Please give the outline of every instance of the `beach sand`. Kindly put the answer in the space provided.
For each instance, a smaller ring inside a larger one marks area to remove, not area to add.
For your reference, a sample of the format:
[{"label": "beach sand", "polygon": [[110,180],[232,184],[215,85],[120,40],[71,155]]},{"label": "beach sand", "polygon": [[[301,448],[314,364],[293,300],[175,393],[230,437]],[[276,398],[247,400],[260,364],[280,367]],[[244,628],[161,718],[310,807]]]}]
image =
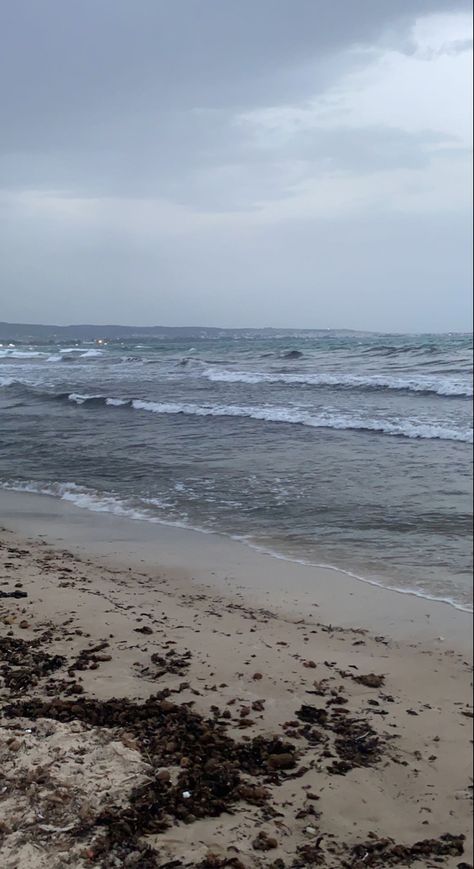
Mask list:
[{"label": "beach sand", "polygon": [[471,803],[472,674],[470,656],[470,616],[449,606],[372,587],[342,574],[276,560],[219,537],[91,513],[46,497],[2,493],[0,500],[0,658],[2,725],[0,737],[0,865],[6,869],[58,869],[62,867],[301,867],[466,867],[472,864]]}]

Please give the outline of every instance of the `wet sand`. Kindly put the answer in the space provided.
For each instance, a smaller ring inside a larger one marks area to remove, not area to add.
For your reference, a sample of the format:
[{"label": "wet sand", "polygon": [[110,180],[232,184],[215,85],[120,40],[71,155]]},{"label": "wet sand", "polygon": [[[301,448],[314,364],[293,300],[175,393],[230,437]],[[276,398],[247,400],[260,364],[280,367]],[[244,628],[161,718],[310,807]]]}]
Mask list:
[{"label": "wet sand", "polygon": [[204,535],[96,514],[44,497],[3,493],[0,499],[0,642],[1,706],[0,863],[8,869],[74,866],[178,866],[295,867],[469,866],[472,862],[471,809],[471,703],[470,616],[444,605],[376,589],[345,576],[272,559],[214,535]]}]

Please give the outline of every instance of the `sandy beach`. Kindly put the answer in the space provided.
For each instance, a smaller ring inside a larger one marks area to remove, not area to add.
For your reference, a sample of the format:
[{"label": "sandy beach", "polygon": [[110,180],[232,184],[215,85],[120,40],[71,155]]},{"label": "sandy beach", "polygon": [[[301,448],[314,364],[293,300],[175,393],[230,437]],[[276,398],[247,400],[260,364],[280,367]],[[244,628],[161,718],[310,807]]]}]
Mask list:
[{"label": "sandy beach", "polygon": [[[200,535],[192,571],[193,540],[180,531],[183,546],[176,550],[175,529],[153,528],[155,546],[140,537],[151,532],[144,523],[96,515],[48,498],[3,493],[0,505],[2,729],[1,733],[0,862],[6,869],[74,866],[201,867],[361,867],[365,866],[468,867],[472,862],[470,761],[472,724],[469,616],[450,607],[372,588],[342,575],[329,577],[312,569],[312,588],[309,592],[305,567],[271,559],[208,535]],[[252,562],[249,589],[239,583]],[[398,622],[398,631],[388,632],[387,618]],[[275,590],[269,592],[269,573],[274,572]]]}]

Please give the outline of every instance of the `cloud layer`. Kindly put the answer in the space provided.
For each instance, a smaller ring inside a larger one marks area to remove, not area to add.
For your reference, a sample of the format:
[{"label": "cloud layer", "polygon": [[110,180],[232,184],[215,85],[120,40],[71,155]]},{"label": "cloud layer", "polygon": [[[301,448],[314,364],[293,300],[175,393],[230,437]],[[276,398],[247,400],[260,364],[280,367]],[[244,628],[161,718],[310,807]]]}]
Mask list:
[{"label": "cloud layer", "polygon": [[0,146],[0,319],[67,322],[80,320],[180,324],[342,327],[412,331],[470,329],[470,220],[472,19],[468,2],[440,0],[334,0],[242,0],[238,3],[215,0],[139,0],[86,0],[74,5],[48,0],[39,5],[20,0],[1,10],[0,95],[3,116]]}]

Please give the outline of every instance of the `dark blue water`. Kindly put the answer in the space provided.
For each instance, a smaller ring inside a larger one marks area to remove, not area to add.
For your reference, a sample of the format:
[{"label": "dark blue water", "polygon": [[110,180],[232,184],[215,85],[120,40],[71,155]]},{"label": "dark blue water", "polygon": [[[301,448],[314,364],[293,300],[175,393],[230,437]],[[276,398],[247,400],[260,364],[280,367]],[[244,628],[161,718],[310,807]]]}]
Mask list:
[{"label": "dark blue water", "polygon": [[128,343],[0,347],[0,484],[57,495],[92,510],[106,510],[148,521],[166,521],[234,535],[288,558],[335,565],[378,583],[468,606],[471,600],[472,386],[472,336],[400,336],[294,332],[275,336],[253,333],[210,339],[165,340]]}]

